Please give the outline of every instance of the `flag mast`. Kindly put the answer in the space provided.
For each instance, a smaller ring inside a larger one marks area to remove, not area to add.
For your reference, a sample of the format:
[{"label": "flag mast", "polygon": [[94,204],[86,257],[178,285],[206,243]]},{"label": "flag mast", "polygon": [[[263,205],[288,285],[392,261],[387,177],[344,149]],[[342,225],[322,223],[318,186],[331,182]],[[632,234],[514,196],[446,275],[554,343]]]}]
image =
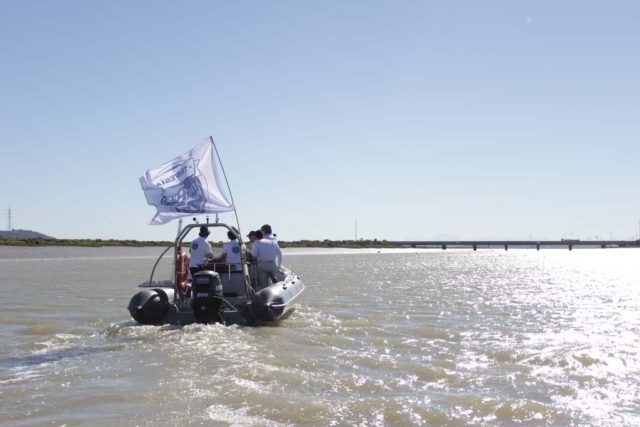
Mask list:
[{"label": "flag mast", "polygon": [[[235,202],[233,196],[225,170],[220,157],[216,146],[212,136],[209,136],[209,140],[210,140],[216,154],[216,156],[221,167],[222,172],[228,189],[230,198],[233,205],[234,214],[236,219],[236,223],[238,227],[238,231],[241,235],[240,225],[236,208]],[[216,216],[217,218],[217,213]]]}]

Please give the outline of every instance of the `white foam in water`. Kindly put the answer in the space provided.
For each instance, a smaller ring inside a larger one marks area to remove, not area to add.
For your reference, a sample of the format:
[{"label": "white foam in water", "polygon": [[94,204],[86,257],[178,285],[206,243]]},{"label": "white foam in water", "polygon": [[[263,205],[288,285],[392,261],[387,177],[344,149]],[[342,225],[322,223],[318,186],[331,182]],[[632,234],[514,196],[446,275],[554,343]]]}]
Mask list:
[{"label": "white foam in water", "polygon": [[206,413],[210,421],[229,423],[230,427],[253,426],[280,427],[290,425],[271,421],[262,417],[247,415],[248,410],[245,408],[233,409],[224,405],[212,405],[206,408]]}]

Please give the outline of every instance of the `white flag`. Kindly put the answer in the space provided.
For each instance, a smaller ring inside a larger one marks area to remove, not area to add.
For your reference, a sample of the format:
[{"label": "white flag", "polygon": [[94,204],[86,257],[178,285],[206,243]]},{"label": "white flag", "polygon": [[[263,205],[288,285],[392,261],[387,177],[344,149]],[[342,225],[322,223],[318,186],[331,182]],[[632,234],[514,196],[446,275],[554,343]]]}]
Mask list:
[{"label": "white flag", "polygon": [[157,167],[150,169],[139,179],[148,204],[157,208],[157,212],[149,224],[155,225],[165,223],[176,218],[195,214],[228,212],[234,209],[233,204],[224,192],[218,176],[212,137],[208,138],[191,150]]}]

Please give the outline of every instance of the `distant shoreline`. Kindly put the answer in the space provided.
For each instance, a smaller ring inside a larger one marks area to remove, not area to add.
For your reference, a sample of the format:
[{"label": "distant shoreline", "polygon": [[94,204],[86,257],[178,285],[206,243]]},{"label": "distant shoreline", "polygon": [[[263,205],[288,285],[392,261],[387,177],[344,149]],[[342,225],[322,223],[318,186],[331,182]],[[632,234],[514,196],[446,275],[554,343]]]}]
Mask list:
[{"label": "distant shoreline", "polygon": [[[173,245],[174,241],[149,241],[106,239],[57,239],[48,237],[42,238],[32,238],[20,239],[0,237],[0,246],[27,247],[95,247],[168,247]],[[355,249],[375,249],[417,247],[406,242],[391,242],[384,240],[326,240],[279,241],[280,248],[332,248]],[[453,248],[474,247],[473,242],[459,242],[451,241],[442,244],[444,250],[447,247]],[[638,241],[627,241],[617,247],[640,248],[640,240]],[[512,247],[523,247],[523,241],[509,243],[511,244],[518,243]],[[225,242],[210,242],[215,246],[221,247]],[[421,247],[440,247],[437,245],[418,246]],[[533,241],[529,244],[535,247],[537,242]],[[188,246],[190,242],[183,242],[183,246]],[[590,242],[579,242],[587,246]],[[568,246],[572,242],[563,242]],[[489,245],[490,248],[499,245]],[[546,242],[540,242],[542,246]],[[575,246],[578,242],[574,242]]]},{"label": "distant shoreline", "polygon": [[[12,239],[0,238],[0,246],[43,247],[41,246],[80,247],[166,247],[174,245],[174,241],[139,241],[135,240],[99,239],[65,239],[43,238],[19,239]],[[339,241],[325,240],[278,241],[282,248],[393,248],[402,246],[392,244],[384,240],[373,239],[374,240],[343,240]],[[220,247],[224,242],[211,242]]]}]

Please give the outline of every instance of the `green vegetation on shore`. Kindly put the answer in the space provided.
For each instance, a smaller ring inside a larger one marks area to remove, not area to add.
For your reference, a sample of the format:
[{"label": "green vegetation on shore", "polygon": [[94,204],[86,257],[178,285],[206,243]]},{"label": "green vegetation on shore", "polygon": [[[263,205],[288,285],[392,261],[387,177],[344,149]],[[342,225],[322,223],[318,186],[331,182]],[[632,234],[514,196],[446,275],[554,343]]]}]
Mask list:
[{"label": "green vegetation on shore", "polygon": [[[0,246],[25,246],[30,247],[45,246],[64,246],[87,247],[165,247],[173,245],[174,241],[149,241],[104,239],[57,239],[49,237],[35,238],[9,238],[0,236]],[[280,247],[285,248],[390,248],[399,246],[384,240],[375,239],[371,240],[324,240],[279,241]],[[640,239],[631,243],[628,247],[640,247]],[[224,242],[211,242],[216,246],[222,246]],[[182,244],[189,245],[186,241]]]},{"label": "green vegetation on shore", "polygon": [[14,239],[10,239],[0,238],[0,245],[11,246],[67,246],[90,247],[121,246],[133,247],[156,246],[165,247],[171,245],[173,242],[151,241],[121,240],[108,239],[110,240],[94,239],[66,239],[44,238]]},{"label": "green vegetation on shore", "polygon": [[[11,246],[62,246],[95,247],[120,246],[129,247],[143,247],[147,246],[164,247],[170,246],[174,242],[164,241],[139,241],[135,240],[71,239],[37,238],[18,239],[12,238],[0,238],[0,245]],[[342,240],[338,241],[325,239],[326,240],[279,241],[280,247],[285,248],[308,247],[321,248],[383,248],[394,247],[390,243],[385,240]],[[215,245],[221,246],[224,242],[214,242]]]}]

